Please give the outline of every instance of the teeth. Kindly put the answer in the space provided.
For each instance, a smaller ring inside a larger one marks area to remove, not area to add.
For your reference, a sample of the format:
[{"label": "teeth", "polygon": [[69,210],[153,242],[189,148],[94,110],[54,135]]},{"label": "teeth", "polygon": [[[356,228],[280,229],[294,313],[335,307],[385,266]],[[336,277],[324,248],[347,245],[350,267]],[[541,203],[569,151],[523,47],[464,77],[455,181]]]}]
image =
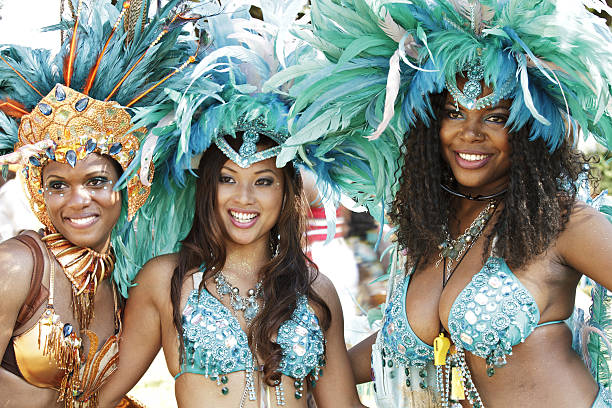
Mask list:
[{"label": "teeth", "polygon": [[486,157],[487,159],[487,155],[483,154],[472,154],[458,153],[459,157],[464,160],[469,161],[480,161],[485,159]]},{"label": "teeth", "polygon": [[89,216],[91,217],[79,218],[69,218],[70,221],[76,224],[84,225],[89,223],[95,219],[97,217],[93,216]]},{"label": "teeth", "polygon": [[256,217],[258,213],[243,213],[234,211],[230,211],[232,217],[236,219],[241,222],[246,222],[250,221]]}]

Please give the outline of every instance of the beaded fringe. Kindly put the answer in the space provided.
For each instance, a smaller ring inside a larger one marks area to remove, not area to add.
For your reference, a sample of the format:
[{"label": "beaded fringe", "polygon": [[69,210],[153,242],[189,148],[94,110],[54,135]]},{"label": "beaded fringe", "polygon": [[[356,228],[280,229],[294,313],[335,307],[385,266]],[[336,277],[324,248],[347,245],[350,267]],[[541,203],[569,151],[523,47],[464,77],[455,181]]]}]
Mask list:
[{"label": "beaded fringe", "polygon": [[94,311],[95,291],[83,291],[79,295],[73,286],[72,302],[73,316],[75,316],[79,324],[82,329],[87,329],[91,321],[94,317]]}]

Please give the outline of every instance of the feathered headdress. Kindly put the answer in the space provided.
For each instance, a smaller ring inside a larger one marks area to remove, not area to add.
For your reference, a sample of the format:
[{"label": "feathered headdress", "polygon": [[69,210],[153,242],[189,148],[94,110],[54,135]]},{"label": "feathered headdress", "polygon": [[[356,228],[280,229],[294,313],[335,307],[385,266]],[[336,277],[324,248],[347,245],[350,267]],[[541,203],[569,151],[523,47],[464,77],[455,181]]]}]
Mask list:
[{"label": "feathered headdress", "polygon": [[[196,178],[193,173],[203,152],[214,143],[232,160],[244,167],[263,159],[276,156],[280,150],[277,146],[259,153],[254,147],[260,135],[265,135],[280,144],[287,138],[287,117],[291,100],[280,92],[271,92],[263,88],[263,84],[274,74],[296,63],[299,58],[310,50],[288,33],[291,23],[304,7],[306,0],[278,1],[245,1],[239,0],[224,4],[222,9],[198,25],[208,41],[201,59],[189,76],[189,82],[182,91],[166,90],[167,98],[159,104],[140,111],[134,118],[134,126],[140,126],[140,121],[154,119],[161,123],[151,132],[157,143],[151,153],[156,170],[156,179],[152,186],[152,199],[142,208],[137,232],[143,235],[143,239],[132,240],[126,252],[137,255],[130,261],[133,265],[126,279],[133,277],[142,263],[152,256],[175,251],[191,228],[195,206],[195,190]],[[235,152],[227,142],[228,138],[235,137],[237,132],[242,132],[244,144]],[[263,20],[250,17],[249,8],[256,5],[262,11]],[[144,236],[155,237],[151,247]],[[142,148],[137,157],[145,154]]]},{"label": "feathered headdress", "polygon": [[[195,59],[193,54],[196,47],[178,40],[184,18],[174,11],[179,0],[170,1],[151,21],[147,22],[149,2],[126,2],[116,7],[103,0],[77,1],[70,3],[74,19],[49,28],[53,30],[66,30],[71,33],[56,56],[47,50],[10,46],[0,47],[0,150],[15,152],[3,158],[1,163],[19,162],[23,165],[28,197],[34,212],[50,231],[56,231],[47,216],[41,177],[43,167],[50,160],[74,165],[91,153],[108,154],[124,168],[141,168],[139,174],[127,171],[123,175],[127,189],[121,217],[113,233],[113,244],[119,246],[135,233],[130,227],[132,220],[149,195],[153,169],[149,156],[135,158],[148,131],[155,123],[156,118],[140,116],[136,127],[130,115],[146,106],[154,106],[166,98],[162,88],[179,89],[187,85],[182,70]],[[123,262],[120,258],[114,277],[125,296],[127,283],[119,271]]]},{"label": "feathered headdress", "polygon": [[[431,110],[429,95],[447,89],[458,103],[470,108],[491,105],[504,98],[513,100],[508,126],[513,131],[529,124],[531,139],[543,138],[550,150],[556,149],[564,138],[579,128],[605,146],[612,146],[612,120],[610,112],[612,85],[612,36],[604,20],[587,11],[586,6],[610,12],[610,8],[600,1],[504,0],[421,0],[401,1],[372,0],[312,0],[311,25],[295,33],[324,54],[325,61],[307,61],[279,76],[277,82],[308,76],[291,88],[290,95],[296,99],[292,112],[292,136],[286,143],[280,157],[282,161],[317,150],[319,159],[327,163],[333,160],[338,148],[345,145],[359,146],[358,155],[372,149],[385,151],[385,157],[370,157],[371,169],[379,174],[378,185],[393,185],[396,178],[397,164],[388,162],[387,158],[398,161],[398,144],[418,118],[429,123]],[[362,187],[347,180],[345,193],[365,201]],[[456,78],[459,73],[469,80],[462,90],[458,88]],[[493,89],[493,94],[482,97],[481,80]],[[363,136],[369,136],[376,148],[362,141]]]}]

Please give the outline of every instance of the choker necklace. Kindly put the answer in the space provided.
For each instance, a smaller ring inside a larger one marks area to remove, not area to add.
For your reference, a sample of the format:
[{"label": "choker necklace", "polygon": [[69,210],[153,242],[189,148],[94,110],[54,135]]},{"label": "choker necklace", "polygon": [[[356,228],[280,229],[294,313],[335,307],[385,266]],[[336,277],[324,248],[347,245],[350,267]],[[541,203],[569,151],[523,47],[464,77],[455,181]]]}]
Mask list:
[{"label": "choker necklace", "polygon": [[111,250],[106,254],[101,254],[89,248],[76,247],[59,233],[54,233],[43,236],[42,240],[53,254],[55,258],[62,267],[65,275],[70,281],[72,285],[73,299],[72,303],[74,315],[78,321],[81,329],[87,329],[94,316],[94,299],[97,288],[101,281],[109,277],[113,270],[115,261],[115,257]]},{"label": "choker necklace", "polygon": [[262,282],[261,280],[256,283],[255,288],[249,289],[246,297],[241,296],[239,292],[239,288],[232,286],[221,270],[220,271],[215,274],[214,279],[217,292],[222,300],[225,294],[230,294],[230,304],[236,316],[238,311],[242,311],[245,320],[248,325],[258,314],[260,307],[257,298],[263,298]]},{"label": "choker necklace", "polygon": [[485,201],[502,196],[507,192],[507,188],[495,193],[488,195],[479,195],[473,196],[469,194],[462,193],[454,190],[442,183],[440,183],[441,188],[445,191],[452,195],[457,197],[475,201]]}]

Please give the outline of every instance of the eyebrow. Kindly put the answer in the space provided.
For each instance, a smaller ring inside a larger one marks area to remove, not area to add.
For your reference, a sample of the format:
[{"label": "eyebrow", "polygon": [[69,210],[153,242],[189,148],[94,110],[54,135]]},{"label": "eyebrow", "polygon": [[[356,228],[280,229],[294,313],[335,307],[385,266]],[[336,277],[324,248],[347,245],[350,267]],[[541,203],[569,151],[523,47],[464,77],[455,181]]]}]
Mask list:
[{"label": "eyebrow", "polygon": [[[511,105],[501,105],[497,104],[499,105],[491,106],[485,108],[485,111],[491,111],[499,109],[503,109],[510,110]],[[445,105],[445,108],[450,107],[454,110],[455,110],[456,106],[454,102],[448,101],[447,101]],[[458,105],[460,110],[464,110],[467,109],[460,104],[456,104]]]},{"label": "eyebrow", "polygon": [[[272,173],[273,175],[277,175],[276,174],[273,169],[264,169],[256,172],[254,173],[257,175],[264,173]],[[238,171],[225,166],[224,167],[223,165],[222,170],[226,170],[233,173],[237,173]]]},{"label": "eyebrow", "polygon": [[[89,177],[102,175],[109,176],[112,174],[103,168],[101,169],[93,170],[89,172],[84,175],[84,178],[89,178]],[[47,179],[51,178],[55,178],[60,180],[64,180],[65,178],[59,175],[55,174],[51,172],[46,175]]]}]

